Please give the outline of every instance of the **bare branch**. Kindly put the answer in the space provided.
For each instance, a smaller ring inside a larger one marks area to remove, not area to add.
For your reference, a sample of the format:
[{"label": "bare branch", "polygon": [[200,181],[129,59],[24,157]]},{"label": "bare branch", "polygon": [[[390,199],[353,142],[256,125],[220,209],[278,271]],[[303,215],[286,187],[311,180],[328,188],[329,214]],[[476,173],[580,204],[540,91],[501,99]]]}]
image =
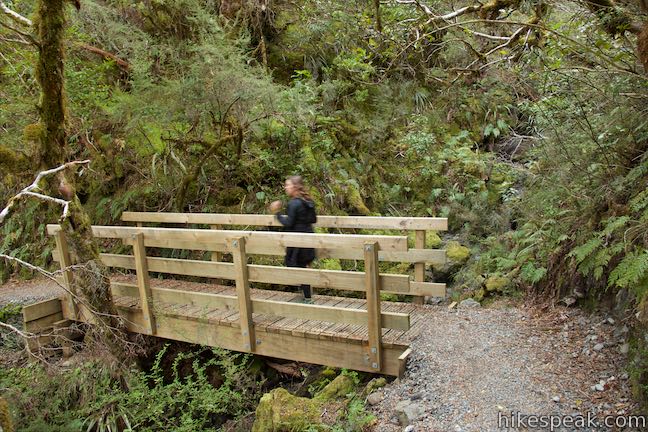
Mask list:
[{"label": "bare branch", "polygon": [[6,5],[3,1],[0,1],[0,10],[6,15],[14,21],[19,24],[31,27],[33,25],[32,21],[25,17],[12,10],[8,7]]},{"label": "bare branch", "polygon": [[28,186],[16,195],[10,199],[8,204],[0,213],[0,224],[2,224],[9,213],[18,200],[24,196],[32,196],[41,199],[54,202],[63,206],[63,213],[61,219],[65,219],[67,217],[69,202],[56,198],[50,197],[33,191],[40,190],[39,185],[40,181],[45,177],[64,170],[72,166],[89,164],[91,160],[85,160],[83,161],[77,161],[69,162],[56,168],[40,172],[32,184]]},{"label": "bare branch", "polygon": [[448,21],[459,16],[479,11],[484,6],[480,4],[464,7],[452,12],[448,13],[444,15],[436,15],[428,6],[423,4],[418,0],[395,0],[401,4],[413,4],[417,6],[417,8],[421,10],[426,14],[430,16],[430,19],[425,24],[430,24],[435,22],[444,21]]},{"label": "bare branch", "polygon": [[1,21],[0,20],[0,25],[16,33],[30,41],[33,45],[40,46],[38,42],[31,35],[7,24]]},{"label": "bare branch", "polygon": [[17,43],[30,46],[33,44],[23,39],[15,39],[7,38],[0,36],[0,41],[4,42],[13,43]]},{"label": "bare branch", "polygon": [[35,337],[36,336],[30,333],[26,333],[11,325],[7,323],[0,321],[0,327],[3,327],[17,334],[23,338],[26,339]]},{"label": "bare branch", "polygon": [[460,27],[464,30],[476,36],[488,39],[495,40],[502,40],[506,41],[510,39],[510,36],[500,36],[487,34],[475,31],[465,27]]}]

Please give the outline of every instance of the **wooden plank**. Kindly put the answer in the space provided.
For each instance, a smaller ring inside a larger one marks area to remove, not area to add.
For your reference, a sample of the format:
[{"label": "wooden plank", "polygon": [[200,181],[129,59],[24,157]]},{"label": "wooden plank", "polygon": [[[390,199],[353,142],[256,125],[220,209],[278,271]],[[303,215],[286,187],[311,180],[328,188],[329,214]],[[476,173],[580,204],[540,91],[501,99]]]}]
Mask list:
[{"label": "wooden plank", "polygon": [[141,233],[136,233],[133,238],[134,242],[133,247],[135,265],[140,304],[143,314],[147,334],[151,335],[155,335],[155,321],[153,312],[149,301],[152,297],[150,286],[147,260],[144,242],[144,235]]},{"label": "wooden plank", "polygon": [[24,329],[29,332],[38,332],[52,327],[55,322],[60,321],[64,319],[62,312],[59,312],[33,320],[26,322],[25,323]]},{"label": "wooden plank", "polygon": [[236,287],[238,299],[240,327],[241,334],[246,342],[245,347],[247,348],[246,352],[255,352],[255,337],[254,326],[252,317],[253,307],[250,297],[247,256],[245,250],[246,239],[242,237],[232,240],[231,247],[236,277]]},{"label": "wooden plank", "polygon": [[[243,214],[182,213],[126,212],[122,212],[122,221],[131,222],[170,223],[190,223],[210,225],[219,225],[282,226],[273,215]],[[417,217],[393,217],[371,216],[328,216],[318,215],[316,227],[329,228],[387,229],[410,230],[429,230],[444,231],[448,229],[447,218]]]},{"label": "wooden plank", "polygon": [[424,282],[420,282],[410,281],[410,293],[417,295],[425,296],[442,297],[446,297],[446,284],[442,283]]},{"label": "wooden plank", "polygon": [[[62,347],[64,357],[71,352],[71,338],[75,336],[69,329],[65,330],[73,322],[69,320],[64,319],[48,324],[42,328],[30,330],[26,328],[24,329],[28,331],[36,331],[44,333],[34,338],[30,338],[26,341],[29,351],[34,352],[39,350],[42,348],[55,342],[59,343]],[[51,316],[54,320],[56,314]]]},{"label": "wooden plank", "polygon": [[[367,325],[367,312],[363,310],[349,309],[345,308],[312,304],[303,304],[280,300],[262,299],[251,297],[253,313],[273,315],[294,319],[308,319],[355,325]],[[198,306],[210,309],[237,310],[238,302],[237,296],[231,295],[195,292],[153,287],[151,289],[152,300],[156,303],[182,304],[192,306]],[[405,330],[410,329],[410,318],[408,314],[398,313],[383,313],[381,317],[382,325],[386,328]],[[114,297],[134,297],[138,295],[137,286],[128,283],[112,282],[111,290]]]},{"label": "wooden plank", "polygon": [[365,259],[365,281],[368,317],[368,326],[369,362],[372,368],[376,370],[380,370],[382,361],[382,350],[381,341],[382,335],[381,312],[380,285],[380,280],[378,266],[378,252],[379,246],[377,242],[366,243],[364,247]]},{"label": "wooden plank", "polygon": [[[299,285],[303,283],[317,287],[353,291],[363,291],[364,274],[360,272],[279,267],[262,265],[248,265],[249,281],[274,284]],[[204,261],[148,257],[147,262],[149,271],[163,273],[214,278],[219,278],[231,280],[235,280],[234,264]],[[390,292],[402,294],[410,294],[410,283],[408,275],[380,274],[381,284],[385,292]],[[134,257],[129,255],[99,254],[105,266],[134,269]]]},{"label": "wooden plank", "polygon": [[[426,263],[416,263],[415,265],[414,280],[417,282],[425,282],[425,271]],[[426,230],[415,230],[415,248],[420,249],[425,249],[426,234]],[[415,296],[413,300],[414,303],[419,305],[424,304],[425,301],[424,296]]]},{"label": "wooden plank", "polygon": [[[407,251],[407,238],[402,236],[326,234],[279,232],[260,232],[225,230],[221,231],[211,230],[192,229],[133,227],[101,226],[92,226],[93,236],[99,238],[114,238],[127,239],[138,233],[144,234],[146,238],[187,241],[197,241],[229,244],[230,239],[242,237],[246,238],[246,245],[255,246],[305,247],[310,248],[332,248],[336,249],[353,248],[361,248],[364,243],[368,241],[379,243],[381,250],[396,251]],[[48,234],[53,235],[61,229],[59,225],[51,224],[47,226]]]},{"label": "wooden plank", "polygon": [[75,301],[76,293],[76,288],[73,282],[73,275],[71,270],[69,270],[72,264],[69,254],[67,242],[65,238],[65,234],[62,229],[55,234],[56,248],[57,254],[59,257],[60,266],[63,271],[63,284],[66,290],[66,301],[68,304],[68,309],[72,314],[66,318],[77,319],[78,311]]},{"label": "wooden plank", "polygon": [[398,358],[399,367],[398,370],[398,377],[402,377],[403,376],[406,369],[407,362],[408,358],[412,351],[412,349],[411,348],[407,348]]},{"label": "wooden plank", "polygon": [[39,319],[62,311],[61,300],[62,299],[56,298],[47,300],[32,304],[24,306],[22,310],[23,316],[23,320],[25,323]]}]

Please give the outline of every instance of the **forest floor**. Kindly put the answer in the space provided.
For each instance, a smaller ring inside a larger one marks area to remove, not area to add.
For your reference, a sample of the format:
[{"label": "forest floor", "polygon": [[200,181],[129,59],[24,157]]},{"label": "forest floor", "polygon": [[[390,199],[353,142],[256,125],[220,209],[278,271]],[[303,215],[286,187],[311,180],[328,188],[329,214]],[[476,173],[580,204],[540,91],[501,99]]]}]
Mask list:
[{"label": "forest floor", "polygon": [[[638,408],[632,401],[626,370],[627,327],[607,316],[586,313],[578,309],[561,307],[541,312],[536,308],[503,300],[488,307],[459,307],[450,309],[445,305],[420,307],[428,318],[420,335],[414,342],[406,374],[368,397],[368,407],[377,417],[375,431],[436,431],[449,432],[498,431],[498,420],[511,426],[511,412],[524,415],[601,416],[622,416],[637,413]],[[27,304],[61,294],[62,290],[53,282],[41,279],[28,281],[12,281],[0,286],[0,307],[9,303]],[[610,430],[572,427],[558,430]],[[507,430],[526,430],[526,427],[514,427]]]}]

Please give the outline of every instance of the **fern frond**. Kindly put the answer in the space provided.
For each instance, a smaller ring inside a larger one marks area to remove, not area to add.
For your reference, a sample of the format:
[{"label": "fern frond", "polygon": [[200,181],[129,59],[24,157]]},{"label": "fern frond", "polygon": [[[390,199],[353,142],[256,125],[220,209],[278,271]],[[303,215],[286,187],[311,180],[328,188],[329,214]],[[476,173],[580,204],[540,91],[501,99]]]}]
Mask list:
[{"label": "fern frond", "polygon": [[595,251],[602,245],[603,241],[602,239],[597,237],[589,240],[588,242],[573,249],[568,255],[570,257],[575,257],[576,262],[580,264],[583,260],[589,256]]},{"label": "fern frond", "polygon": [[608,281],[608,286],[616,286],[620,288],[634,288],[640,296],[645,295],[646,287],[637,286],[640,282],[648,277],[648,250],[641,250],[632,252],[626,255],[610,274]]}]

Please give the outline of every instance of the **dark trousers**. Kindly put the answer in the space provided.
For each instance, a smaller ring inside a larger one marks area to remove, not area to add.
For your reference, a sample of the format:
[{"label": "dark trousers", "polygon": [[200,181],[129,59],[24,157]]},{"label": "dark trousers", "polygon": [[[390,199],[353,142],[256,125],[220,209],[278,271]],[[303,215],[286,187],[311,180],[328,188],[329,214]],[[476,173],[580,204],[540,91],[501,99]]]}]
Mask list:
[{"label": "dark trousers", "polygon": [[[285,259],[286,267],[307,268],[314,259],[314,249],[306,248],[294,248],[288,247]],[[307,284],[302,284],[301,287],[305,298],[311,298],[312,294],[311,286]]]}]

